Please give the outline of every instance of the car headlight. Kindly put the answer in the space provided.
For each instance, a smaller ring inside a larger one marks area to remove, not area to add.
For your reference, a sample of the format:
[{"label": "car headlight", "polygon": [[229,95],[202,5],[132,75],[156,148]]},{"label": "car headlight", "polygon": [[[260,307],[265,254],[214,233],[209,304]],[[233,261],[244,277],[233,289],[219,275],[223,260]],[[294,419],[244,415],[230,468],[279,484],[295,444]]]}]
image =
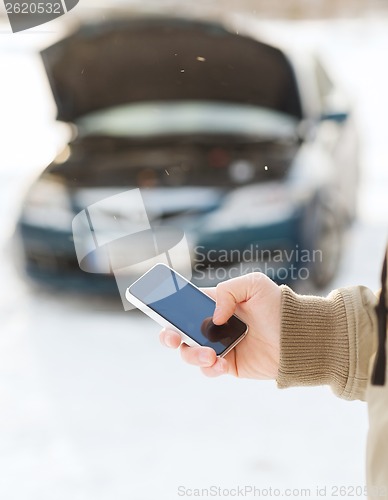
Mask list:
[{"label": "car headlight", "polygon": [[26,200],[22,214],[21,221],[29,225],[61,231],[71,231],[71,224],[74,214],[72,210],[68,192],[64,185],[57,181],[45,179],[40,179],[32,188]]},{"label": "car headlight", "polygon": [[201,228],[208,231],[227,230],[246,227],[252,227],[271,224],[283,221],[292,217],[297,207],[300,203],[301,195],[283,184],[273,182],[269,182],[264,184],[257,184],[236,189],[226,197],[220,209],[210,214],[206,221],[206,226]]}]

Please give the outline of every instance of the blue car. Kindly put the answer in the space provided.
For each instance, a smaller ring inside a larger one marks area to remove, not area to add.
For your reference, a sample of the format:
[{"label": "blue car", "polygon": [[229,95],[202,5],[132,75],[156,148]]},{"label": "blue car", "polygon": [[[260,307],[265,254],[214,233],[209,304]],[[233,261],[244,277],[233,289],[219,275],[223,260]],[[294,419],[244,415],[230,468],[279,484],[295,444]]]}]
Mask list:
[{"label": "blue car", "polygon": [[50,165],[45,168],[26,196],[18,223],[19,241],[23,251],[23,264],[29,276],[42,282],[103,292],[115,290],[115,282],[109,269],[96,257],[88,274],[80,269],[73,241],[72,222],[75,215],[89,206],[105,200],[99,223],[109,231],[109,221],[118,218],[128,226],[135,224],[133,212],[128,213],[114,202],[117,194],[136,188],[140,189],[151,227],[174,227],[184,232],[189,243],[193,281],[205,286],[251,271],[262,271],[278,282],[291,284],[308,279],[318,288],[327,285],[335,274],[341,254],[344,233],[355,214],[358,173],[358,137],[349,102],[314,55],[269,42],[259,29],[247,32],[228,23],[173,17],[136,16],[82,25],[74,32],[41,53],[58,111],[57,119],[68,124],[72,131],[72,138]]}]

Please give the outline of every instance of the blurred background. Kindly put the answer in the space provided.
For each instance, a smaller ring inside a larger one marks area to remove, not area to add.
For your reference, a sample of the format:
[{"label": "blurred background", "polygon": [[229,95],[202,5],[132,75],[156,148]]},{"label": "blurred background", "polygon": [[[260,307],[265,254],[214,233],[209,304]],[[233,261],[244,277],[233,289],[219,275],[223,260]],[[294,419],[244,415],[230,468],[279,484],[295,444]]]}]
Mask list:
[{"label": "blurred background", "polygon": [[[263,1],[191,2],[154,1],[105,4],[83,0],[75,9],[53,22],[13,35],[2,5],[0,9],[0,108],[1,112],[0,185],[1,224],[0,229],[0,497],[7,499],[172,499],[180,497],[178,488],[243,487],[295,489],[294,497],[303,497],[302,488],[326,487],[363,485],[367,416],[364,403],[340,401],[326,388],[277,390],[273,382],[238,381],[227,377],[211,381],[158,344],[158,326],[136,311],[124,312],[113,278],[102,274],[103,263],[93,262],[95,274],[82,273],[77,266],[71,232],[71,218],[86,206],[128,188],[142,187],[155,225],[171,224],[186,230],[192,245],[211,250],[257,248],[285,252],[295,249],[322,250],[323,259],[307,265],[309,279],[295,280],[274,268],[270,276],[301,291],[325,295],[338,286],[362,284],[377,290],[387,231],[388,150],[386,144],[388,9],[385,1]],[[193,273],[198,284],[215,284],[217,277],[265,263],[212,263],[213,276]],[[60,45],[53,46],[73,33],[78,33]]]}]

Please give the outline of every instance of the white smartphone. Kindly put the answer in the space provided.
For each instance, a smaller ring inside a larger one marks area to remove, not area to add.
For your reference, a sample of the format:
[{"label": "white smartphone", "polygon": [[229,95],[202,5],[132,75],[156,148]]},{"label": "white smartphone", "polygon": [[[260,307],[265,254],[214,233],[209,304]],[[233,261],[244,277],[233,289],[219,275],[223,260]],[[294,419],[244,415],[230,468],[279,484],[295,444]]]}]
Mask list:
[{"label": "white smartphone", "polygon": [[218,356],[223,357],[244,338],[248,331],[248,326],[234,314],[224,325],[215,325],[212,321],[213,314],[215,309],[215,301],[178,273],[164,264],[156,264],[126,290],[126,299],[162,326],[175,330],[180,334],[183,342],[191,346],[205,346],[213,348]]}]

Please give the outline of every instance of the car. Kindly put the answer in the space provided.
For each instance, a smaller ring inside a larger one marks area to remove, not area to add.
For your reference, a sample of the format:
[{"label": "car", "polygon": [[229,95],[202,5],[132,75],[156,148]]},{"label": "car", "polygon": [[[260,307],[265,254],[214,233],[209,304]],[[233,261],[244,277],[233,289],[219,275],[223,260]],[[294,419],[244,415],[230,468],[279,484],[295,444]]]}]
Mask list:
[{"label": "car", "polygon": [[118,217],[130,226],[132,216],[114,202],[116,195],[132,189],[140,189],[151,225],[155,227],[174,227],[185,233],[189,243],[193,282],[202,285],[213,285],[225,279],[251,271],[263,271],[277,282],[292,284],[308,279],[317,287],[325,287],[336,274],[346,228],[355,216],[359,160],[357,130],[350,103],[316,55],[287,43],[277,44],[259,29],[244,31],[243,24],[236,29],[233,23],[173,16],[138,15],[81,24],[76,30],[41,53],[58,111],[57,119],[71,126],[72,138],[55,159],[40,174],[26,195],[17,227],[25,271],[33,279],[58,286],[111,293],[117,288],[111,272],[96,257],[86,273],[79,268],[71,225],[75,216],[92,205],[104,201],[104,212],[108,221]]}]

